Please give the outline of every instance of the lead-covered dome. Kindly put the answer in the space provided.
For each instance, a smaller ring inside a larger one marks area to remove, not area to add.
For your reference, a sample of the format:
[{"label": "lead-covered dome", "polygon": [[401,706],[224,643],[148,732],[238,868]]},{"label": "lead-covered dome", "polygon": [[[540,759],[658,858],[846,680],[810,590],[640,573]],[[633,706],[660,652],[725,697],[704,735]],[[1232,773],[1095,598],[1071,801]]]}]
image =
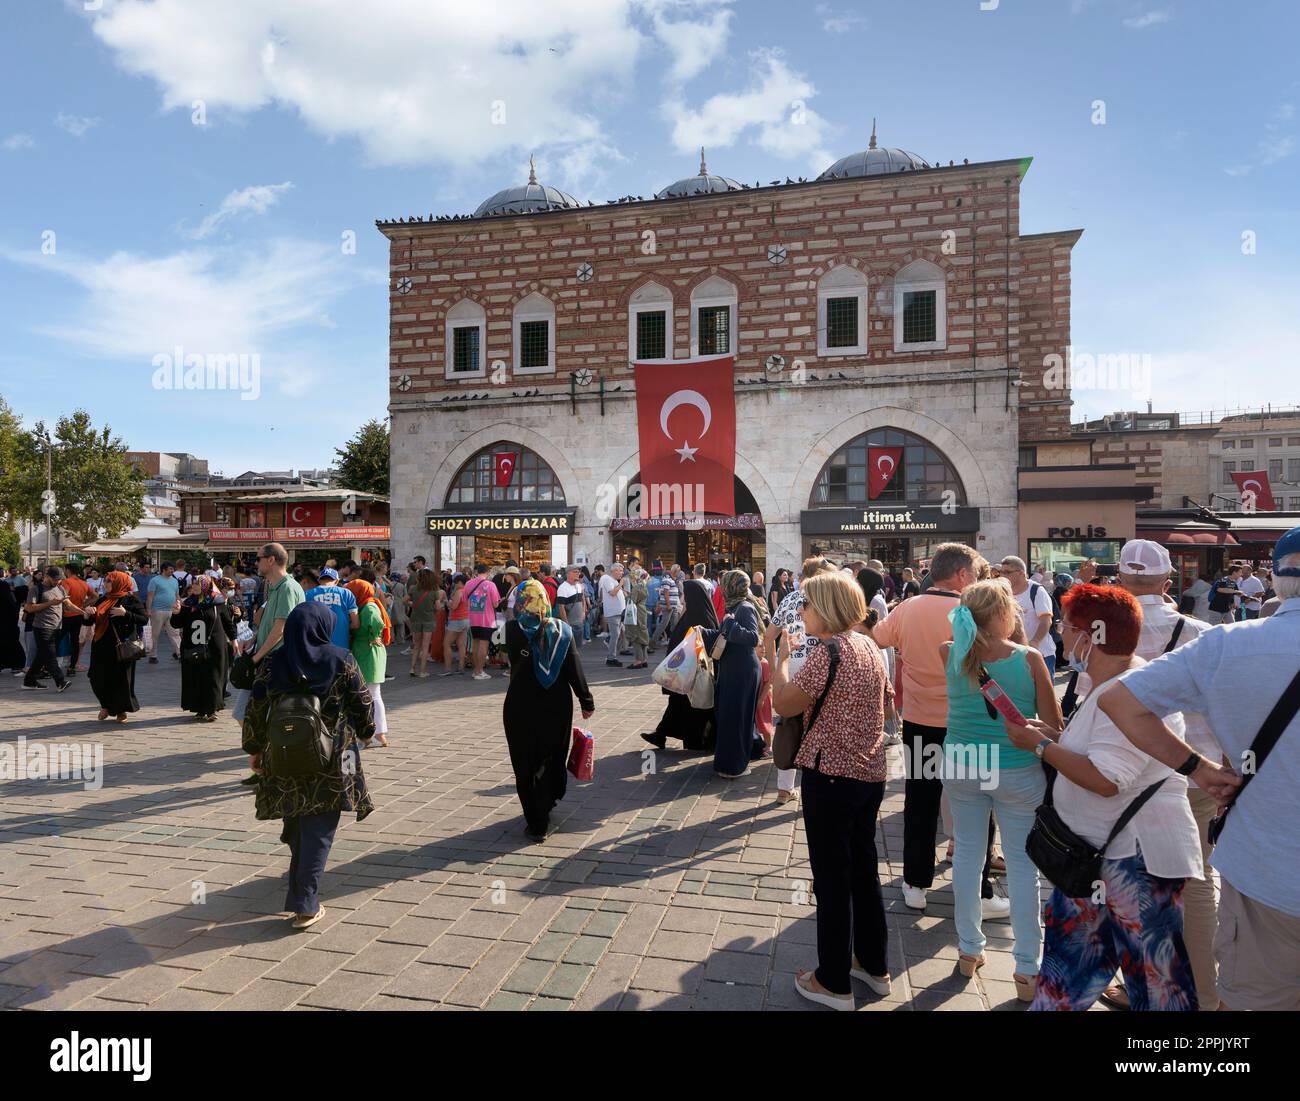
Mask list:
[{"label": "lead-covered dome", "polygon": [[841,158],[819,175],[818,179],[822,180],[880,175],[931,168],[930,164],[916,154],[897,148],[881,148],[877,146],[876,125],[873,118],[873,128],[867,149]]},{"label": "lead-covered dome", "polygon": [[474,213],[474,217],[524,213],[581,207],[581,203],[571,195],[538,182],[532,158],[530,158],[530,172],[527,184],[503,189],[482,202]]},{"label": "lead-covered dome", "polygon": [[695,176],[684,178],[669,185],[657,193],[655,197],[659,199],[703,194],[720,193],[742,189],[742,185],[732,179],[709,173],[705,162],[704,149],[701,148],[700,170]]}]

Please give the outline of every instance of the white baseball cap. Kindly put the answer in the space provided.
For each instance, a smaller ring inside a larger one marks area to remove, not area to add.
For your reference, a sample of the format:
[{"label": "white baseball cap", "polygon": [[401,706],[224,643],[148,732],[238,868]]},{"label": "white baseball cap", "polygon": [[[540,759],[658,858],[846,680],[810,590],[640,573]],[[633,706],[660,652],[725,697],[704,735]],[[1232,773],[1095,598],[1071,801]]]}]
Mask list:
[{"label": "white baseball cap", "polygon": [[1157,576],[1173,572],[1170,557],[1166,549],[1153,541],[1136,538],[1125,543],[1120,551],[1118,572],[1131,575]]}]

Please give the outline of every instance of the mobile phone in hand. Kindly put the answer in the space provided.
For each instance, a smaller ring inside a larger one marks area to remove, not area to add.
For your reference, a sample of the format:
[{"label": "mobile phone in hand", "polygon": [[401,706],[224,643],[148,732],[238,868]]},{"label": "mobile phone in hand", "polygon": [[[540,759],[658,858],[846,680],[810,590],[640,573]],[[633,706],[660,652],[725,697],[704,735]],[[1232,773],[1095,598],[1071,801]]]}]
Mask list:
[{"label": "mobile phone in hand", "polygon": [[991,677],[981,679],[981,691],[985,698],[997,711],[1007,721],[1019,726],[1028,726],[1028,721],[1018,709],[1009,697]]}]

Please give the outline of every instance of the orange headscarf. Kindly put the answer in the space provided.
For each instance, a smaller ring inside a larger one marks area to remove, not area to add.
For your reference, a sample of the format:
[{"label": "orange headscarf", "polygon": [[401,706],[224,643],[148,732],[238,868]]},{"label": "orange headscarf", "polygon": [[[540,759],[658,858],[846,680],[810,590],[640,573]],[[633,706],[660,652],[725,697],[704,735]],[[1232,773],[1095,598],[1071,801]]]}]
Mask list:
[{"label": "orange headscarf", "polygon": [[109,612],[123,598],[130,595],[132,583],[130,575],[120,571],[110,571],[105,577],[108,587],[104,597],[94,608],[96,617],[93,638],[97,642],[109,628]]},{"label": "orange headscarf", "polygon": [[361,579],[355,579],[348,582],[344,587],[350,591],[356,598],[359,610],[374,601],[380,612],[384,623],[383,641],[386,646],[391,642],[392,632],[390,617],[382,601],[376,599],[374,587],[371,583]]}]

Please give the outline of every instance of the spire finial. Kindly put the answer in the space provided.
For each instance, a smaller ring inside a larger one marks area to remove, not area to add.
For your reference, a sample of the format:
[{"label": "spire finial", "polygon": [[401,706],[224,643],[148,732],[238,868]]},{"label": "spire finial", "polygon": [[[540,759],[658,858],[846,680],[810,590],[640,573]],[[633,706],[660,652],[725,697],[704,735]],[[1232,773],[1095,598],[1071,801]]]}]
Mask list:
[{"label": "spire finial", "polygon": [[700,150],[701,156],[699,176],[708,176],[705,160],[705,151],[703,145]]},{"label": "spire finial", "polygon": [[530,166],[529,185],[537,185],[538,181],[536,176],[534,159],[532,155],[530,155]]},{"label": "spire finial", "polygon": [[873,124],[868,149],[877,149],[876,124],[876,120],[873,116]]}]

